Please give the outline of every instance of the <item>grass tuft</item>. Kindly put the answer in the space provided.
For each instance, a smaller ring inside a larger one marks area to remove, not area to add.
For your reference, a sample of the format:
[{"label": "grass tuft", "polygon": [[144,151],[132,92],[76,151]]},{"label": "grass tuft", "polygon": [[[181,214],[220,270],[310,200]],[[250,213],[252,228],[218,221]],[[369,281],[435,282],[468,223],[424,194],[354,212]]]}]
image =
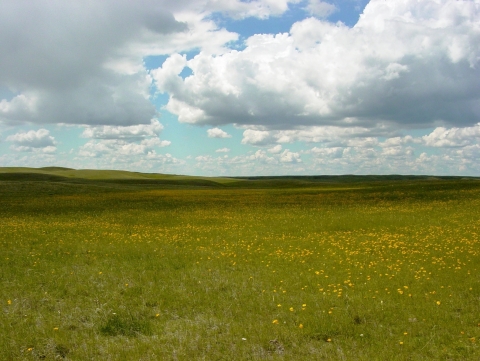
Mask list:
[{"label": "grass tuft", "polygon": [[100,328],[100,332],[105,336],[120,336],[135,337],[139,335],[145,335],[147,336],[152,334],[152,326],[149,320],[139,316],[128,313],[124,313],[122,314],[113,314],[109,316],[105,324]]},{"label": "grass tuft", "polygon": [[67,356],[70,351],[68,347],[62,344],[59,344],[55,346],[55,350],[56,354],[62,358],[66,358]]}]

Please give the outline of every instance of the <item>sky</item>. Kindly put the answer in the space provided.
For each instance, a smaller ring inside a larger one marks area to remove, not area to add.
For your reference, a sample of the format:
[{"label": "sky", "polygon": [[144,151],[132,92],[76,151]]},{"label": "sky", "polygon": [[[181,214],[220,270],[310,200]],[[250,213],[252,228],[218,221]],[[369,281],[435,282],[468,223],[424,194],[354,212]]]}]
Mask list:
[{"label": "sky", "polygon": [[25,167],[61,166],[79,169],[117,169],[143,172],[211,176],[359,174],[418,174],[480,176],[480,0],[137,0],[28,0],[1,0],[0,8],[0,167]]}]

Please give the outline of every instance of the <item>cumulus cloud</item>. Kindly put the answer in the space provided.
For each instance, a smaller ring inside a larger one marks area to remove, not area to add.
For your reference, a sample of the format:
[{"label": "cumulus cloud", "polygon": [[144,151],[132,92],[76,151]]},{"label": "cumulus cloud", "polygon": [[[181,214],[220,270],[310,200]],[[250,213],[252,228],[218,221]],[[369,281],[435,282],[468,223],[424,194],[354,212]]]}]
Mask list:
[{"label": "cumulus cloud", "polygon": [[127,126],[92,126],[85,128],[82,134],[83,137],[92,139],[79,148],[78,153],[80,157],[88,157],[92,158],[122,156],[131,157],[129,156],[147,155],[150,159],[154,159],[149,154],[155,152],[155,148],[162,148],[170,145],[171,141],[159,139],[159,135],[163,129],[163,125],[156,119],[152,119],[150,124],[143,124]]},{"label": "cumulus cloud", "polygon": [[448,129],[444,127],[438,127],[429,134],[422,137],[423,142],[428,146],[435,147],[461,147],[480,142],[480,122],[474,126],[470,127],[460,128],[455,127]]},{"label": "cumulus cloud", "polygon": [[164,147],[170,145],[171,141],[162,141],[157,138],[150,138],[148,139],[144,139],[139,142],[133,142],[122,139],[109,139],[93,140],[89,141],[80,147],[78,153],[82,157],[91,157],[96,158],[104,156],[128,156],[145,155],[152,151],[157,147]]},{"label": "cumulus cloud", "polygon": [[336,6],[333,4],[321,1],[322,0],[309,0],[307,5],[305,9],[312,15],[321,18],[326,18],[337,10]]},{"label": "cumulus cloud", "polygon": [[13,135],[8,136],[6,140],[13,142],[17,145],[27,146],[36,148],[40,148],[52,145],[56,144],[55,143],[54,137],[50,136],[48,130],[44,129],[40,129],[36,131],[31,130],[27,132],[23,132],[17,133]]},{"label": "cumulus cloud", "polygon": [[[310,140],[314,138],[318,140],[312,148],[296,152],[283,148],[284,144],[277,144],[232,157],[218,157],[207,155],[197,157],[195,167],[204,174],[215,175],[253,175],[310,174],[433,174],[455,175],[462,174],[476,175],[480,170],[478,159],[480,155],[480,148],[479,141],[474,138],[477,126],[464,132],[462,139],[466,139],[468,134],[469,144],[461,146],[447,146],[437,147],[434,154],[427,153],[416,146],[427,146],[424,137],[402,136],[387,136],[383,135],[376,137],[365,135],[361,136],[359,130],[350,134],[343,132],[333,132],[337,129],[331,129],[323,133],[311,134]],[[276,139],[280,138],[282,133],[294,131],[266,131],[275,135]],[[444,133],[455,134],[456,128],[443,129]],[[336,138],[331,139],[325,138],[327,134],[334,134]],[[429,134],[438,134],[440,130],[436,129]],[[296,142],[300,137],[298,131],[295,135]]]},{"label": "cumulus cloud", "polygon": [[211,166],[224,166],[229,165],[229,166],[241,164],[250,164],[252,165],[257,164],[270,165],[275,164],[279,164],[280,160],[280,156],[272,157],[274,156],[268,156],[265,151],[259,149],[253,153],[249,152],[251,153],[245,155],[237,156],[230,158],[227,155],[223,156],[215,157],[208,155],[202,155],[195,157],[195,161],[202,164],[208,164]]},{"label": "cumulus cloud", "polygon": [[215,152],[220,153],[226,153],[230,152],[230,149],[225,147],[226,148],[221,148],[216,150]]},{"label": "cumulus cloud", "polygon": [[36,131],[32,130],[25,132],[21,132],[11,135],[6,138],[6,141],[14,143],[12,149],[17,151],[30,152],[37,150],[46,153],[54,153],[56,150],[56,142],[54,137],[50,135],[49,131],[45,129],[40,129]]},{"label": "cumulus cloud", "polygon": [[231,138],[231,135],[224,131],[219,128],[211,128],[213,129],[208,129],[207,132],[209,138]]},{"label": "cumulus cloud", "polygon": [[277,141],[278,137],[277,137],[271,132],[263,130],[248,129],[243,132],[243,138],[241,142],[243,144],[247,144],[260,146],[265,145],[269,145]]},{"label": "cumulus cloud", "polygon": [[[395,129],[416,127],[467,126],[477,123],[480,115],[480,43],[480,8],[476,2],[447,0],[438,1],[428,0],[424,1],[408,0],[400,2],[372,0],[366,7],[358,22],[353,28],[312,18],[294,24],[288,34],[257,34],[247,39],[243,51],[234,50],[213,56],[202,52],[188,61],[172,55],[176,68],[167,63],[153,75],[159,91],[169,93],[170,100],[166,108],[178,116],[181,122],[217,125],[232,123],[250,125],[260,125],[272,129],[289,129],[303,125],[326,125],[344,127],[388,127]],[[258,131],[250,142],[259,144],[268,141]],[[178,75],[185,66],[192,70],[192,74],[184,79]]]},{"label": "cumulus cloud", "polygon": [[149,98],[151,78],[143,63],[143,57],[168,54],[196,49],[208,54],[223,53],[226,49],[225,44],[238,39],[238,35],[217,26],[210,16],[215,13],[222,13],[227,16],[239,19],[248,17],[267,18],[273,15],[280,15],[288,9],[289,4],[299,0],[259,0],[246,2],[239,0],[187,0],[176,2],[165,0],[108,0],[99,2],[74,0],[65,2],[40,0],[24,1],[5,0],[0,3],[0,88],[8,89],[12,97],[0,99],[0,121],[9,124],[32,123],[57,123],[103,125],[121,125],[148,124],[155,113],[155,109]]},{"label": "cumulus cloud", "polygon": [[273,153],[271,154],[276,154],[280,153],[282,149],[282,145],[278,144],[268,149],[268,152]]},{"label": "cumulus cloud", "polygon": [[[284,130],[263,130],[256,127],[246,129],[243,134],[242,144],[247,144],[257,146],[270,146],[279,143],[292,143],[296,141],[311,143],[324,143],[332,145],[345,145],[360,141],[359,139],[368,138],[369,135],[378,135],[388,136],[390,133],[380,128],[374,128],[370,129],[362,127],[351,127],[347,128],[332,126],[320,126],[310,127],[298,127],[298,129]],[[370,141],[375,141],[373,137],[369,137]]]},{"label": "cumulus cloud", "polygon": [[293,0],[261,0],[245,2],[240,0],[202,1],[187,0],[179,2],[165,0],[119,1],[110,0],[98,2],[33,0],[28,2],[8,0],[0,2],[0,87],[8,90],[13,96],[0,100],[0,121],[9,124],[34,123],[59,123],[101,125],[121,125],[148,124],[155,113],[155,109],[149,98],[151,78],[143,63],[143,57],[199,49],[208,54],[221,53],[228,42],[238,39],[238,35],[218,27],[209,16],[214,13],[222,13],[235,18],[255,17],[266,18],[272,15],[281,15]]},{"label": "cumulus cloud", "polygon": [[200,1],[199,3],[205,3],[205,9],[214,12],[221,12],[228,16],[236,19],[240,19],[248,17],[255,17],[265,19],[271,16],[278,16],[288,10],[290,4],[298,3],[303,0],[255,0],[251,1],[231,0],[217,0],[215,1]]},{"label": "cumulus cloud", "polygon": [[384,142],[380,142],[379,145],[380,146],[384,148],[396,147],[401,146],[405,144],[412,143],[420,143],[422,139],[416,139],[409,135],[402,137],[394,137],[386,139]]},{"label": "cumulus cloud", "polygon": [[158,137],[164,127],[158,120],[152,118],[150,124],[143,124],[128,126],[94,126],[88,127],[83,131],[82,136],[86,138],[103,139],[141,139],[149,137]]},{"label": "cumulus cloud", "polygon": [[268,155],[266,151],[259,149],[252,154],[242,157],[238,157],[232,158],[233,162],[237,162],[243,158],[244,158],[244,161],[252,161],[256,162],[260,164],[267,164],[292,163],[292,164],[297,163],[301,163],[302,161],[299,153],[295,152],[291,152],[288,148],[281,152],[274,154]]},{"label": "cumulus cloud", "polygon": [[177,158],[168,153],[159,153],[154,149],[145,151],[146,153],[127,152],[119,153],[116,146],[111,147],[111,144],[97,143],[97,146],[91,146],[96,143],[91,143],[82,149],[82,154],[78,154],[74,159],[73,163],[69,161],[63,163],[64,166],[69,167],[95,169],[127,169],[133,171],[164,173],[178,173],[185,165],[185,161]]},{"label": "cumulus cloud", "polygon": [[216,176],[220,174],[228,176],[241,175],[270,175],[293,174],[302,174],[305,170],[299,153],[288,150],[275,154],[270,154],[261,148],[253,152],[250,152],[232,157],[226,155],[220,156],[201,155],[194,158],[195,164],[195,168],[205,174]]},{"label": "cumulus cloud", "polygon": [[284,163],[298,163],[302,162],[301,157],[300,159],[300,154],[296,152],[291,152],[290,150],[286,149],[280,154],[280,161]]},{"label": "cumulus cloud", "polygon": [[[430,174],[456,175],[461,174],[477,175],[480,170],[479,160],[480,155],[479,132],[480,124],[472,127],[462,128],[437,128],[425,136],[416,137],[409,135],[401,136],[378,132],[378,136],[374,137],[370,136],[366,129],[359,128],[354,131],[343,128],[332,127],[325,129],[317,127],[312,131],[304,130],[261,131],[263,136],[272,139],[272,143],[257,146],[266,148],[225,159],[220,157],[204,156],[198,159],[197,168],[211,175],[225,174],[230,175],[271,174],[285,174],[289,173],[302,174]],[[291,141],[301,141],[316,144],[311,149],[297,152],[282,149],[285,144],[276,143],[283,138],[287,138]],[[434,155],[420,150],[425,146],[436,148]]]},{"label": "cumulus cloud", "polygon": [[168,153],[164,154],[157,154],[155,150],[152,150],[147,153],[146,159],[149,161],[154,161],[159,162],[162,164],[173,164],[177,165],[184,164],[185,162],[172,156],[172,155]]},{"label": "cumulus cloud", "polygon": [[317,147],[315,147],[310,150],[310,153],[317,157],[326,158],[333,158],[335,159],[340,158],[344,155],[345,148],[339,147],[325,147],[321,148]]}]

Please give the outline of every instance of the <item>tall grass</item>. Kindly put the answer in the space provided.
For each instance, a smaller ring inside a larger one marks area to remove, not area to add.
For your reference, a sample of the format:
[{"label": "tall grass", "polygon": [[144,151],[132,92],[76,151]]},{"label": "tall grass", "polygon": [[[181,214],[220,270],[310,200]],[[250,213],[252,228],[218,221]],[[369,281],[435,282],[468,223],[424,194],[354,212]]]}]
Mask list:
[{"label": "tall grass", "polygon": [[0,287],[1,291],[0,360],[68,359],[73,360],[474,360],[479,359],[480,315],[480,184],[473,181],[440,181],[436,180],[319,186],[313,188],[213,189],[116,189],[94,185],[68,185],[39,182],[2,182],[0,193]]}]

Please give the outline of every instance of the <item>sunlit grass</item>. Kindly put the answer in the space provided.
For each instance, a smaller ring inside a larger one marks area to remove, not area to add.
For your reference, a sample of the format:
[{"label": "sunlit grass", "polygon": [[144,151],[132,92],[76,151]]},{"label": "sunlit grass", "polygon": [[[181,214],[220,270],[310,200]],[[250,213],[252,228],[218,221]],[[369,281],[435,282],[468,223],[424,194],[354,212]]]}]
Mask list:
[{"label": "sunlit grass", "polygon": [[480,184],[471,181],[459,182],[422,181],[407,183],[377,183],[289,189],[196,189],[119,191],[83,186],[76,191],[62,186],[28,183],[20,192],[18,183],[4,181],[0,201],[1,291],[0,360],[47,359],[96,360],[266,360],[467,360],[480,358],[479,342],[480,332],[480,246]]}]

